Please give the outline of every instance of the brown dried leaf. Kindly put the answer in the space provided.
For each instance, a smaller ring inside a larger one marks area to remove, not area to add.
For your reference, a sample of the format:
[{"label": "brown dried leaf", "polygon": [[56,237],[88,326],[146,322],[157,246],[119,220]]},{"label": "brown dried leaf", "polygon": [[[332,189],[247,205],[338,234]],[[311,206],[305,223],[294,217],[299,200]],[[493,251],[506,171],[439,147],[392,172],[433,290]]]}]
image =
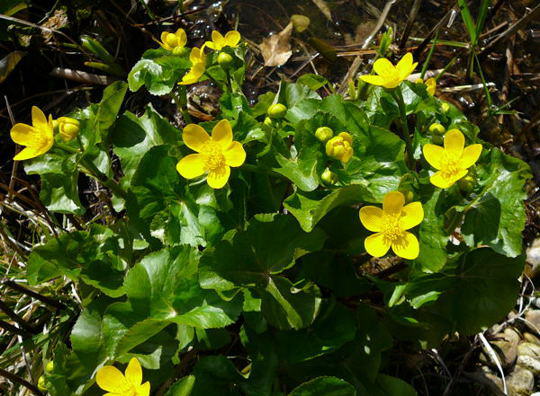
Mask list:
[{"label": "brown dried leaf", "polygon": [[269,67],[276,66],[280,66],[286,63],[292,54],[290,39],[293,27],[292,21],[282,30],[282,31],[266,38],[259,46],[263,57],[265,61],[264,65]]}]

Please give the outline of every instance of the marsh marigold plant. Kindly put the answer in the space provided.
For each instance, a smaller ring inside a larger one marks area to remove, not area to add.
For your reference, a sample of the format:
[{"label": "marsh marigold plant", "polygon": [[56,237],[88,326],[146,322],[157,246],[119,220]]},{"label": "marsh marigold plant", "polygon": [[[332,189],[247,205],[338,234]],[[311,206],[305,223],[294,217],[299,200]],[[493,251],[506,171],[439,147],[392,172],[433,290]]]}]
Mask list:
[{"label": "marsh marigold plant", "polygon": [[394,191],[386,194],[383,201],[383,205],[382,209],[375,206],[365,206],[361,208],[359,213],[361,222],[366,229],[376,233],[366,238],[364,242],[365,248],[368,253],[375,257],[383,257],[388,251],[390,247],[397,256],[407,259],[415,259],[419,254],[419,243],[415,235],[407,231],[421,223],[424,217],[424,211],[420,202],[413,202],[405,205],[405,197],[400,191]]},{"label": "marsh marigold plant", "polygon": [[411,53],[407,53],[395,66],[387,59],[383,58],[376,60],[373,66],[373,69],[377,75],[365,75],[360,77],[361,80],[373,85],[382,86],[389,89],[395,88],[403,81],[407,79],[414,70],[418,63],[413,61],[413,57]]},{"label": "marsh marigold plant", "polygon": [[240,142],[233,141],[233,134],[232,129],[228,120],[224,119],[217,123],[213,129],[211,137],[201,126],[194,124],[190,124],[185,127],[183,131],[183,140],[186,145],[198,153],[188,155],[180,160],[177,165],[177,170],[183,178],[192,179],[207,174],[207,182],[209,186],[215,189],[220,189],[226,184],[230,176],[230,167],[240,167],[245,161],[246,154]]},{"label": "marsh marigold plant", "polygon": [[161,33],[161,41],[159,41],[160,46],[176,55],[180,54],[183,50],[187,42],[187,37],[186,33],[183,29],[179,28],[175,33],[165,31]]},{"label": "marsh marigold plant", "polygon": [[150,392],[150,382],[142,383],[143,379],[142,367],[136,358],[132,358],[127,367],[124,374],[114,366],[105,366],[99,369],[96,375],[96,382],[100,388],[108,392],[103,396],[149,396]]},{"label": "marsh marigold plant", "polygon": [[352,137],[349,133],[345,132],[340,132],[337,136],[333,137],[327,141],[325,147],[327,155],[340,161],[344,164],[348,162],[352,158],[353,154],[352,141]]},{"label": "marsh marigold plant", "polygon": [[214,50],[219,51],[226,47],[230,47],[234,48],[237,47],[241,39],[241,34],[237,31],[231,31],[227,32],[224,37],[219,31],[213,31],[211,36],[213,40],[205,42],[205,46],[209,48]]},{"label": "marsh marigold plant", "polygon": [[430,178],[430,182],[437,187],[445,189],[450,187],[456,182],[468,174],[468,169],[476,163],[479,158],[482,151],[482,144],[475,144],[465,147],[465,136],[457,129],[453,129],[444,134],[444,147],[432,144],[427,144],[423,146],[423,153],[427,162],[437,170]]},{"label": "marsh marigold plant", "polygon": [[13,159],[19,161],[34,158],[44,154],[50,150],[54,143],[54,136],[53,119],[51,115],[47,118],[41,109],[33,105],[32,110],[32,125],[28,125],[23,123],[16,123],[11,129],[10,134],[13,141],[18,144],[26,147],[17,154]]}]

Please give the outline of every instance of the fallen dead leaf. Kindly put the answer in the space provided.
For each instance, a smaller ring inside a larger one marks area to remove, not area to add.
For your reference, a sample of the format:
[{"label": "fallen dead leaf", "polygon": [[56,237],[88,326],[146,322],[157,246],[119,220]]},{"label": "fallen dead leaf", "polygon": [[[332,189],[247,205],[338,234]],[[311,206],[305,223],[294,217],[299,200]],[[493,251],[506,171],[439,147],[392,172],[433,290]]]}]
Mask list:
[{"label": "fallen dead leaf", "polygon": [[266,38],[259,46],[260,49],[265,62],[264,65],[269,67],[280,66],[286,63],[292,54],[290,39],[293,27],[293,23],[291,21],[282,31]]},{"label": "fallen dead leaf", "polygon": [[329,21],[332,21],[332,16],[331,11],[326,2],[324,1],[326,0],[312,0],[319,9]]}]

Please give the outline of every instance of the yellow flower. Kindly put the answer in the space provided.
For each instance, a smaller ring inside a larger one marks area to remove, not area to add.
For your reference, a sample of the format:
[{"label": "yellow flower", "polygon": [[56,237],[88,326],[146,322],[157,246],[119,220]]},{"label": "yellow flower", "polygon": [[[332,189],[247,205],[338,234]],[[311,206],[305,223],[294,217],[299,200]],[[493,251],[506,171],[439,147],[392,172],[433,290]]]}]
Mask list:
[{"label": "yellow flower", "polygon": [[192,179],[207,173],[207,182],[209,186],[215,189],[221,189],[227,182],[230,175],[230,167],[238,167],[242,165],[246,158],[246,154],[240,142],[233,141],[233,133],[229,121],[225,119],[217,123],[213,128],[211,137],[201,126],[194,124],[190,124],[185,127],[183,131],[183,140],[186,145],[198,153],[188,155],[179,161],[176,168],[180,175],[188,179]]},{"label": "yellow flower", "polygon": [[186,33],[183,29],[179,28],[175,33],[167,32],[165,31],[161,33],[161,41],[157,43],[159,43],[161,47],[169,51],[173,52],[173,54],[177,55],[181,53],[187,41],[187,37]]},{"label": "yellow flower", "polygon": [[437,86],[435,78],[428,78],[425,82],[420,78],[418,78],[415,82],[415,83],[420,84],[425,84],[426,86],[426,91],[427,91],[429,95],[434,96],[436,92],[436,86]]},{"label": "yellow flower", "polygon": [[189,85],[198,82],[204,73],[206,68],[206,57],[204,53],[204,45],[200,49],[196,47],[192,48],[190,55],[190,59],[192,66],[188,73],[185,74],[181,82],[178,83],[181,85]]},{"label": "yellow flower", "polygon": [[379,59],[373,64],[373,69],[378,75],[365,75],[360,77],[360,79],[370,84],[381,86],[391,89],[396,87],[412,73],[416,67],[418,63],[413,63],[413,57],[411,53],[407,53],[398,63],[395,67],[388,59],[384,58]]},{"label": "yellow flower", "polygon": [[219,31],[212,31],[212,41],[208,41],[204,44],[209,48],[219,51],[228,46],[231,47],[237,47],[240,41],[241,37],[240,33],[237,31],[231,31],[227,32],[224,37]]},{"label": "yellow flower", "polygon": [[368,253],[375,257],[383,257],[391,247],[397,256],[412,260],[419,256],[419,244],[416,236],[411,233],[406,231],[416,226],[421,223],[424,217],[423,209],[420,202],[413,202],[405,205],[405,198],[403,194],[397,191],[386,193],[383,203],[383,208],[372,206],[365,206],[361,208],[359,213],[361,221],[365,228],[376,233],[366,238],[364,242],[365,248]]},{"label": "yellow flower", "polygon": [[326,142],[326,154],[330,157],[335,158],[339,160],[344,164],[348,162],[351,158],[353,154],[352,142],[352,138],[350,134],[346,132],[341,132],[336,136],[332,138]]},{"label": "yellow flower", "polygon": [[118,369],[113,366],[105,366],[99,369],[96,375],[96,382],[100,388],[108,392],[103,396],[149,396],[150,392],[150,383],[146,382],[142,385],[143,375],[141,366],[137,358],[132,358],[129,363],[125,371],[125,375],[121,373]]},{"label": "yellow flower", "polygon": [[78,120],[68,117],[59,117],[56,121],[57,127],[58,125],[58,130],[61,136],[65,141],[69,141],[75,138],[79,131],[80,124]]},{"label": "yellow flower", "polygon": [[423,153],[425,158],[429,164],[438,170],[430,178],[430,182],[437,187],[445,189],[451,186],[457,181],[462,178],[468,173],[467,169],[476,163],[482,151],[482,144],[475,144],[465,147],[465,139],[463,134],[457,129],[451,129],[444,136],[444,147],[431,144],[427,144],[423,146]]},{"label": "yellow flower", "polygon": [[10,134],[13,141],[17,144],[27,146],[12,159],[20,161],[37,157],[49,151],[54,142],[53,133],[53,120],[51,114],[48,120],[43,112],[38,107],[34,106],[32,108],[32,126],[26,124],[20,123],[15,124],[11,129]]}]

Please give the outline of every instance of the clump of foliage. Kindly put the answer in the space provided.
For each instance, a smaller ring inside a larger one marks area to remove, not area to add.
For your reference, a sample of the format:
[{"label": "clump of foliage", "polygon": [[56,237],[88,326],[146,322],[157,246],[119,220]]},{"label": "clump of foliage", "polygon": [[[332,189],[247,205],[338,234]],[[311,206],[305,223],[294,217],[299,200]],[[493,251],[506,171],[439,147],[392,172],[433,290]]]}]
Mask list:
[{"label": "clump of foliage", "polygon": [[[27,147],[15,159],[25,159],[24,171],[41,176],[41,201],[52,213],[81,215],[88,209],[80,200],[78,180],[82,172],[109,190],[110,217],[97,220],[85,229],[50,236],[34,248],[27,261],[27,276],[31,286],[65,277],[75,283],[81,306],[68,340],[49,345],[44,354],[46,369],[39,386],[53,395],[112,394],[213,395],[356,395],[414,394],[412,387],[402,380],[384,373],[384,352],[401,339],[424,348],[438,345],[448,333],[475,334],[503,317],[514,306],[523,265],[521,232],[525,223],[523,186],[530,173],[526,164],[478,139],[479,130],[458,109],[434,97],[435,83],[406,81],[417,65],[408,53],[395,66],[385,58],[374,62],[375,75],[363,77],[344,95],[319,96],[319,89],[334,89],[322,76],[303,74],[296,83],[281,82],[278,91],[264,94],[251,106],[243,93],[245,47],[238,33],[215,34],[203,47],[188,49],[185,32],[163,33],[160,48],[148,50],[130,72],[126,83],[119,80],[106,88],[100,102],[55,120],[34,108],[32,125],[17,124],[12,130],[13,140]],[[120,111],[128,88],[173,98],[188,125],[180,131],[149,104],[143,115]],[[219,114],[215,120],[193,123],[187,110],[187,85],[210,79],[222,89]],[[384,270],[376,272],[367,269],[375,260]],[[128,366],[124,374],[113,367]]]}]

